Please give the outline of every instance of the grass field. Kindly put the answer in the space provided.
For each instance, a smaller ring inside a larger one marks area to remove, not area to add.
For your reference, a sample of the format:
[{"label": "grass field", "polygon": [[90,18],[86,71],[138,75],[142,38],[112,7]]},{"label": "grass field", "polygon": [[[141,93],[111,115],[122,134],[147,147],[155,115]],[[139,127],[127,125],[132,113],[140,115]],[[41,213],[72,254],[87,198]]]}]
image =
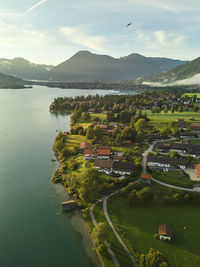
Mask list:
[{"label": "grass field", "polygon": [[192,97],[196,95],[199,99],[200,97],[200,93],[185,93],[181,96],[184,97],[185,96]]},{"label": "grass field", "polygon": [[[200,113],[192,112],[193,111],[183,112],[180,113],[178,112],[171,113],[170,111],[167,113],[162,112],[158,114],[152,114],[150,110],[146,111],[145,111],[150,119],[150,121],[149,123],[154,126],[158,129],[166,128],[168,124],[174,121],[175,123],[178,118],[182,118],[186,121],[184,122],[200,123]],[[194,121],[190,121],[190,117],[194,117]]]},{"label": "grass field", "polygon": [[[119,196],[114,196],[108,203],[108,211],[115,227],[133,254],[137,257],[139,254],[148,252],[149,248],[159,249],[166,258],[170,266],[177,267],[200,267],[200,250],[199,227],[198,223],[200,219],[199,207],[181,206],[182,207],[165,205],[157,206],[130,206],[125,199]],[[170,243],[158,240],[154,240],[154,234],[157,232],[158,224],[166,223],[171,225],[174,237],[172,242]],[[187,230],[183,230],[185,226]]]},{"label": "grass field", "polygon": [[90,114],[92,118],[92,119],[97,118],[97,117],[103,121],[104,120],[106,120],[106,114],[104,113],[92,113],[94,114]]},{"label": "grass field", "polygon": [[[126,253],[118,241],[107,222],[104,215],[102,207],[102,202],[95,206],[94,213],[96,219],[98,223],[101,222],[102,222],[106,223],[107,227],[106,228],[106,232],[107,240],[110,244],[111,248],[115,254],[116,255],[121,267],[129,267],[133,266]],[[103,257],[105,265],[105,267],[113,267],[115,266],[109,256],[108,254],[108,257]]]},{"label": "grass field", "polygon": [[185,177],[181,175],[178,171],[171,171],[165,172],[157,170],[154,170],[152,174],[154,178],[163,182],[166,183],[177,186],[184,187],[192,188],[193,187],[193,183],[190,179],[188,175]]},{"label": "grass field", "polygon": [[80,143],[88,141],[86,142],[89,142],[86,137],[81,135],[68,135],[67,138],[66,147],[71,150],[72,150],[74,146],[79,146],[80,144]]}]

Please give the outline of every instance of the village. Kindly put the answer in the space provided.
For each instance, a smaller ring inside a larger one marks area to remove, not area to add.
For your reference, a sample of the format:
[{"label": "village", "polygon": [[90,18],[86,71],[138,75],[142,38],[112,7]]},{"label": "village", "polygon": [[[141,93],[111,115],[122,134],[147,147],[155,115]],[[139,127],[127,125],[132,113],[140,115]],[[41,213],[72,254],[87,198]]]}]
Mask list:
[{"label": "village", "polygon": [[[67,187],[74,200],[69,203],[63,201],[63,207],[67,209],[79,205],[82,209],[83,215],[91,227],[95,231],[97,224],[92,220],[94,227],[91,223],[91,218],[94,218],[93,209],[100,209],[98,199],[115,194],[120,195],[112,198],[111,211],[116,213],[116,204],[125,212],[137,210],[138,215],[141,211],[140,205],[145,206],[145,202],[152,206],[152,215],[157,205],[162,205],[174,215],[176,209],[183,209],[183,205],[199,205],[200,201],[199,195],[200,187],[200,98],[195,93],[191,94],[176,92],[146,92],[133,96],[122,95],[78,97],[74,99],[69,98],[55,99],[50,108],[51,112],[68,112],[72,111],[70,131],[58,134],[53,147],[62,168],[55,170],[52,181],[56,183],[60,182]],[[176,239],[179,231],[174,225],[174,217],[162,215],[162,219],[152,223],[152,229],[158,229],[151,232],[152,237],[147,239],[147,245],[157,240],[168,241],[176,244]],[[135,259],[129,258],[135,264],[141,260],[140,251],[131,250]],[[173,250],[169,247],[163,248],[161,244],[154,243],[165,254]],[[120,224],[125,233],[130,226],[127,220]],[[105,245],[109,252],[109,247],[98,240],[99,253],[104,254],[101,250]],[[186,231],[189,227],[184,225],[181,231]],[[170,262],[174,255],[166,258]],[[88,210],[93,214],[90,219]],[[132,242],[126,237],[127,243]],[[131,213],[134,218],[136,213]],[[108,256],[102,256],[108,260]],[[99,216],[96,210],[96,216]]]}]

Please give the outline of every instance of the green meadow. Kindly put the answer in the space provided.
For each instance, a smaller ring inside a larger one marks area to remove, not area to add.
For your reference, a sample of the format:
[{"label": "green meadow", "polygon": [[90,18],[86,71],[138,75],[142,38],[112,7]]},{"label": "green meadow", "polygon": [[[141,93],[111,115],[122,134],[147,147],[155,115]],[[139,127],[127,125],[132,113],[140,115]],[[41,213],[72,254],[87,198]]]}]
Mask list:
[{"label": "green meadow", "polygon": [[[200,219],[199,207],[164,205],[134,205],[130,206],[126,199],[120,196],[115,196],[108,201],[108,211],[114,225],[118,232],[129,248],[133,255],[137,258],[139,254],[148,252],[149,248],[159,249],[168,261],[169,266],[178,267],[200,267],[200,241],[198,233],[199,231],[199,227],[198,223]],[[157,231],[158,225],[163,223],[170,224],[173,232],[173,241],[170,243],[158,240],[154,240],[154,235]]]},{"label": "green meadow", "polygon": [[[150,119],[150,121],[149,123],[154,126],[158,129],[166,128],[168,124],[172,122],[176,122],[178,118],[184,119],[185,122],[200,123],[200,113],[192,112],[194,111],[181,112],[177,112],[171,113],[171,111],[168,111],[168,113],[164,113],[163,111],[160,113],[152,114],[150,110],[146,110],[148,111],[145,111]],[[190,118],[190,117],[192,117],[195,119],[191,121]]]}]

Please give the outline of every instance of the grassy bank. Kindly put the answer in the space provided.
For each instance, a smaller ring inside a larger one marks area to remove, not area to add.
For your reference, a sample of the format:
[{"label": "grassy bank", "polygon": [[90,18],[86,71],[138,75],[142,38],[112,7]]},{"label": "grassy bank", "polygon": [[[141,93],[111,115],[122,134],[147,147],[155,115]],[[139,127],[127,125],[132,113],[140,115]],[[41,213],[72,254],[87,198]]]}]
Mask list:
[{"label": "grassy bank", "polygon": [[[168,261],[170,266],[177,267],[196,267],[200,266],[200,258],[199,251],[200,241],[197,234],[198,230],[198,222],[200,218],[199,207],[181,206],[156,205],[156,206],[151,205],[143,206],[130,206],[127,201],[127,200],[118,196],[115,196],[108,201],[108,211],[115,227],[128,246],[131,252],[136,256],[141,253],[147,253],[150,247],[159,249]],[[158,224],[166,223],[171,225],[174,235],[172,243],[168,243],[160,240],[154,240],[154,234],[157,232]]]}]

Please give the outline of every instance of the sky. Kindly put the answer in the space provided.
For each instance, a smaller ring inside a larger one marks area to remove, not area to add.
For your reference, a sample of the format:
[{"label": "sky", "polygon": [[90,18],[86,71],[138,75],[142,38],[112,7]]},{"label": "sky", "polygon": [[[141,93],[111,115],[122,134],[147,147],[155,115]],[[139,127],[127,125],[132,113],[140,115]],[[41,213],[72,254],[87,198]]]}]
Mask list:
[{"label": "sky", "polygon": [[[68,59],[80,50],[87,50],[97,54],[106,54],[117,58],[128,55],[132,53],[137,53],[147,56],[167,57],[176,59],[191,60],[200,56],[200,1],[198,0],[90,0],[1,0],[0,11],[0,58],[7,58],[22,57],[35,63],[56,65]],[[129,22],[133,22],[130,27],[125,27]]]}]

